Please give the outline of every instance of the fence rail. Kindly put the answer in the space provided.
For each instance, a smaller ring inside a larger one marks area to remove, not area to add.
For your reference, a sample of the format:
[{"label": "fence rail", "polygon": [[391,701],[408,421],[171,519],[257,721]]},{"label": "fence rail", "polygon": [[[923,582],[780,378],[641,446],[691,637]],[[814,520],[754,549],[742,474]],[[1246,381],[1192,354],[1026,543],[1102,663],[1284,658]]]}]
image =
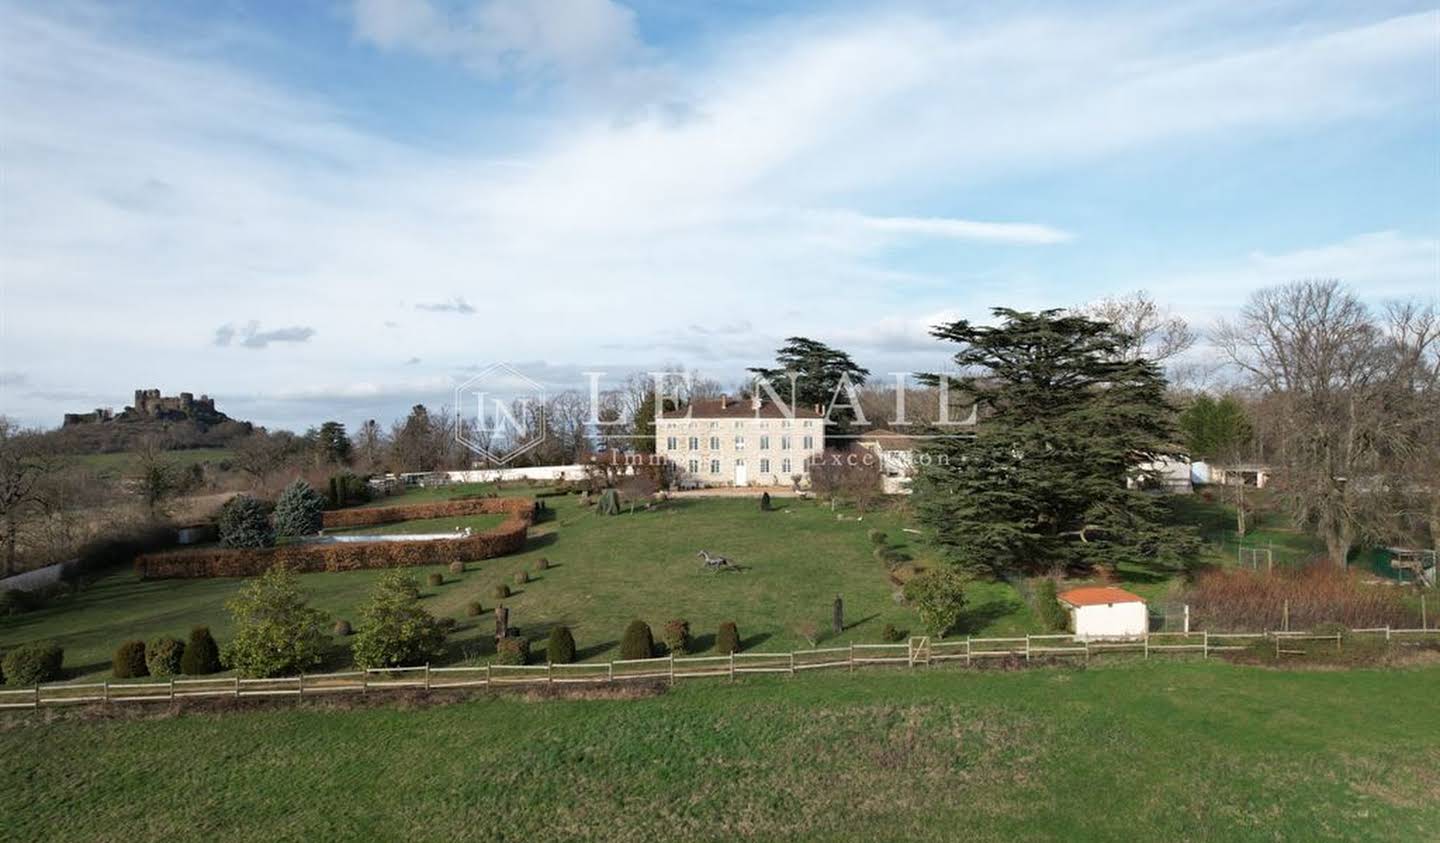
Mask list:
[{"label": "fence rail", "polygon": [[739,653],[715,656],[676,656],[597,663],[384,668],[261,679],[230,677],[174,678],[153,682],[98,682],[46,684],[17,689],[0,689],[0,709],[21,709],[89,703],[165,702],[197,698],[244,698],[289,697],[411,689],[428,690],[665,680],[672,684],[682,679],[729,678],[751,674],[796,674],[814,670],[906,665],[910,668],[963,661],[966,666],[987,658],[1082,658],[1117,652],[1163,655],[1194,653],[1206,658],[1212,653],[1243,650],[1256,642],[1271,641],[1277,658],[1305,653],[1305,642],[1341,650],[1346,636],[1383,637],[1386,642],[1411,643],[1431,637],[1440,642],[1440,629],[1379,627],[1338,633],[1271,631],[1257,633],[1181,632],[1152,633],[1128,638],[1087,639],[1065,634],[943,640],[918,637],[908,643],[862,644],[780,653]]}]

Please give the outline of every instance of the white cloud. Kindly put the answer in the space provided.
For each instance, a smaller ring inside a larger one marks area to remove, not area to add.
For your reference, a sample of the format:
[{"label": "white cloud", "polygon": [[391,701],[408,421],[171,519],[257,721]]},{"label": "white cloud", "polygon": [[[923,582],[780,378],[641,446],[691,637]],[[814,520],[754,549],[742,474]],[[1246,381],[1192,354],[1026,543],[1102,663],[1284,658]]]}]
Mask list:
[{"label": "white cloud", "polygon": [[491,77],[509,74],[524,76],[579,73],[613,65],[640,48],[633,11],[610,0],[480,0],[444,10],[428,0],[355,0],[353,7],[354,28],[357,38],[382,48],[409,50],[438,58],[458,60],[475,71]]},{"label": "white cloud", "polygon": [[[310,382],[412,384],[401,367],[414,358],[445,372],[465,363],[532,357],[579,361],[619,338],[630,364],[670,351],[768,359],[770,338],[805,332],[903,348],[926,327],[906,322],[864,328],[876,313],[937,311],[945,299],[1030,306],[1045,284],[994,273],[977,292],[971,249],[1090,242],[1083,220],[993,212],[975,186],[1140,153],[1148,145],[1242,139],[1362,118],[1433,101],[1433,14],[1270,34],[1262,46],[1230,37],[1190,7],[1154,15],[1061,12],[1009,21],[867,11],[796,17],[717,40],[666,67],[680,93],[623,116],[592,106],[556,113],[509,151],[457,143],[410,145],[389,139],[331,103],[205,55],[124,35],[101,20],[62,20],[37,7],[7,8],[0,38],[0,156],[7,196],[0,206],[0,277],[6,284],[4,355],[36,385],[125,394],[165,366],[168,379],[197,391],[267,396]],[[628,11],[612,3],[488,2],[457,7],[369,0],[355,6],[356,36],[374,45],[468,63],[482,73],[547,77],[651,58]],[[1421,253],[1385,248],[1384,240],[1311,256],[1258,255],[1245,265],[1255,279],[1310,265],[1310,274],[1345,275],[1345,267],[1410,279]],[[219,356],[214,326],[237,312],[266,325],[303,325],[314,337],[281,355]],[[924,243],[966,273],[963,283],[886,260],[894,249]],[[680,344],[685,325],[711,331],[746,326],[724,342],[647,347],[650,334]],[[414,302],[479,310],[478,319],[421,318]]]}]

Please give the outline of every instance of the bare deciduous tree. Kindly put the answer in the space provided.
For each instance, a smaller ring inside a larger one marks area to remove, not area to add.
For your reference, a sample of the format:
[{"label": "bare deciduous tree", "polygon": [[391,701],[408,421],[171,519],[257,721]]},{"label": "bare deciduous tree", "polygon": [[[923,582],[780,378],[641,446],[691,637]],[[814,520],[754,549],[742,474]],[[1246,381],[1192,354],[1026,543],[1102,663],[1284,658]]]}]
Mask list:
[{"label": "bare deciduous tree", "polygon": [[1343,566],[1350,550],[1363,534],[1390,541],[1395,527],[1391,515],[1394,496],[1402,492],[1432,500],[1435,479],[1417,476],[1433,447],[1435,429],[1435,307],[1411,303],[1392,307],[1382,320],[1338,281],[1313,279],[1262,290],[1252,295],[1236,321],[1220,323],[1213,340],[1226,356],[1261,393],[1277,466],[1276,485],[1290,513],[1321,535],[1331,562]]},{"label": "bare deciduous tree", "polygon": [[1196,336],[1186,321],[1155,302],[1146,291],[1141,290],[1124,296],[1101,299],[1080,309],[1082,314],[1096,320],[1110,323],[1128,340],[1121,345],[1120,352],[1124,359],[1133,360],[1143,357],[1158,363],[1163,363],[1189,349],[1195,342]]},{"label": "bare deciduous tree", "polygon": [[42,514],[45,502],[45,478],[56,470],[61,460],[53,451],[45,438],[37,431],[23,429],[7,418],[0,415],[0,523],[5,545],[3,567],[4,576],[15,572],[17,557],[17,539],[21,527],[27,520]]}]

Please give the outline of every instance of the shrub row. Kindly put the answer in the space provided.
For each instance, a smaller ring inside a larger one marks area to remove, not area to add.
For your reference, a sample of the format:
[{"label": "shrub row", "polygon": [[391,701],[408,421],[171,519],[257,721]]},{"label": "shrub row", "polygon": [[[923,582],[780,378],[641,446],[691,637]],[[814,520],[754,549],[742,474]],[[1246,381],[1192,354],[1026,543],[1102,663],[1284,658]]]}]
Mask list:
[{"label": "shrub row", "polygon": [[192,628],[188,643],[166,636],[161,636],[147,643],[139,640],[124,641],[112,655],[112,674],[119,679],[149,676],[200,675],[215,673],[221,669],[218,646],[207,626],[200,625]]},{"label": "shrub row", "polygon": [[323,513],[323,526],[328,529],[378,525],[405,521],[443,518],[482,514],[501,514],[529,522],[533,520],[535,502],[529,498],[473,498],[403,506],[379,507],[328,511]]},{"label": "shrub row", "polygon": [[1200,576],[1186,597],[1192,612],[1209,629],[1246,630],[1280,629],[1287,621],[1290,629],[1314,629],[1323,624],[1340,624],[1348,628],[1415,627],[1421,622],[1417,609],[1407,603],[1401,589],[1368,585],[1363,574],[1320,563],[1299,570],[1287,569],[1263,573],[1232,569],[1211,572]]},{"label": "shrub row", "polygon": [[441,540],[396,542],[296,543],[267,548],[204,548],[143,555],[135,561],[136,572],[142,579],[255,576],[280,563],[298,573],[323,572],[448,564],[457,557],[467,560],[487,559],[520,551],[525,547],[529,521],[517,518],[508,521],[493,529],[464,538]]}]

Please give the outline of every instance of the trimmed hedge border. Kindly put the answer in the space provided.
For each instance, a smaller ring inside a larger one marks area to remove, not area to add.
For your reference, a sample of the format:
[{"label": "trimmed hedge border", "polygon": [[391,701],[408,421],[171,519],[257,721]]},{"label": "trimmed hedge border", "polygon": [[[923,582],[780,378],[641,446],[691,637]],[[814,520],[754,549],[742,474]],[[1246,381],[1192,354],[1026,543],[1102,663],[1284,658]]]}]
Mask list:
[{"label": "trimmed hedge border", "polygon": [[524,550],[535,502],[525,498],[487,498],[427,504],[324,512],[324,524],[326,528],[360,526],[478,514],[503,514],[511,516],[498,526],[466,538],[449,540],[324,543],[295,543],[266,548],[203,548],[142,555],[135,560],[135,570],[141,579],[257,576],[280,562],[299,573],[447,564],[458,559],[469,561],[496,557]]}]

